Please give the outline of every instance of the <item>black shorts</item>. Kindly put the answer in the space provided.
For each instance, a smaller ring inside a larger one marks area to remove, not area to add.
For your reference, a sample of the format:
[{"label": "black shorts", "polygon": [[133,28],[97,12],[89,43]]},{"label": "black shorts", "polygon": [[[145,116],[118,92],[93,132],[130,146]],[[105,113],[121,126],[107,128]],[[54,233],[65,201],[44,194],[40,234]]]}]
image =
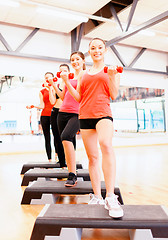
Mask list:
[{"label": "black shorts", "polygon": [[112,121],[113,123],[113,118],[109,116],[105,116],[107,117],[98,118],[84,119],[80,119],[80,129],[96,129],[96,125],[98,122],[99,121],[103,119],[108,119]]}]

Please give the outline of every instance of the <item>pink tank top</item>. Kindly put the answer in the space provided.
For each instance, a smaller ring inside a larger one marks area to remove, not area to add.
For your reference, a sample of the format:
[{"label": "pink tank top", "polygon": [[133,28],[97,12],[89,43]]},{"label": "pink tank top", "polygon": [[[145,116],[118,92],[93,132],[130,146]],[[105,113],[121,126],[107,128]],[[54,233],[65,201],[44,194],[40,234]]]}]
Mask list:
[{"label": "pink tank top", "polygon": [[[62,112],[74,113],[78,114],[79,112],[79,104],[72,96],[69,92],[66,86],[65,87],[65,94],[62,105],[61,106],[59,111]],[[75,79],[71,79],[69,80],[72,86],[76,89],[77,85],[77,80]]]},{"label": "pink tank top", "polygon": [[81,98],[79,112],[79,118],[82,119],[95,118],[99,118],[109,116],[113,117],[112,116],[112,114],[110,106],[110,100],[109,83],[109,79],[108,74],[105,74],[103,70],[96,74],[92,75],[91,75],[86,72],[83,76],[81,80]]}]

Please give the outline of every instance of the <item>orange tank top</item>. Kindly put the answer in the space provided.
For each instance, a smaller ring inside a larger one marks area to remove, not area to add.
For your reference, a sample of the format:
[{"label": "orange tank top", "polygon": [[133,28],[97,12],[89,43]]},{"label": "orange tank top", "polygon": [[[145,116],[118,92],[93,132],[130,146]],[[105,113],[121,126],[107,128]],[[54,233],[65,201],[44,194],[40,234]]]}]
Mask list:
[{"label": "orange tank top", "polygon": [[41,116],[51,116],[51,111],[54,105],[51,104],[49,100],[49,91],[45,88],[40,91],[42,93],[43,97],[44,104],[44,108],[41,113]]},{"label": "orange tank top", "polygon": [[79,110],[79,118],[82,119],[95,118],[99,118],[109,116],[113,117],[112,116],[112,114],[110,106],[110,100],[109,83],[109,79],[108,74],[104,73],[104,70],[101,71],[93,75],[91,75],[86,72],[83,76],[81,80],[81,98]]}]

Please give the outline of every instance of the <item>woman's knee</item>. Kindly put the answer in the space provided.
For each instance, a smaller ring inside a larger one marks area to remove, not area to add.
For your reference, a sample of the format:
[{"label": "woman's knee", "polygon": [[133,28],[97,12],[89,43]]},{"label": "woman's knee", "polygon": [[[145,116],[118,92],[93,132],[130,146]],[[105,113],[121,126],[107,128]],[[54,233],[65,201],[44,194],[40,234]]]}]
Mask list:
[{"label": "woman's knee", "polygon": [[110,141],[104,140],[100,140],[99,142],[101,150],[106,153],[108,154],[109,153],[110,154],[112,150],[112,143]]},{"label": "woman's knee", "polygon": [[89,162],[89,166],[94,166],[98,164],[98,156],[96,155],[91,154],[89,155],[88,156]]}]

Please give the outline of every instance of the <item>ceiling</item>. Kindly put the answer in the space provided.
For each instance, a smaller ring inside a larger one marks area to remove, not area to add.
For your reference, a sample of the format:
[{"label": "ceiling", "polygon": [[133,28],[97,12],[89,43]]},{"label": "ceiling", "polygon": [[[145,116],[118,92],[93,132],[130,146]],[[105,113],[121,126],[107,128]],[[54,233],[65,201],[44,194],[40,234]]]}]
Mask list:
[{"label": "ceiling", "polygon": [[[89,21],[85,25],[83,36],[90,38],[100,37],[108,41],[123,34],[119,25],[112,15],[111,11],[109,10],[112,2],[123,28],[126,26],[133,0],[91,0],[19,0],[12,0],[15,2],[19,2],[21,6],[17,7],[3,6],[1,3],[8,1],[9,0],[0,0],[0,22],[19,25],[33,28],[37,28],[64,33],[69,33],[83,22],[81,20],[65,19],[61,18],[64,14],[63,10],[82,16],[88,17]],[[152,49],[160,51],[168,52],[168,19],[167,19],[149,28],[142,32],[137,33],[132,36],[122,40],[119,43],[133,46]],[[129,30],[136,28],[139,25],[144,23],[160,14],[161,14],[168,10],[168,0],[138,0]],[[51,10],[58,10],[63,14],[59,17],[51,14],[47,15],[36,11],[38,7],[48,8]]]}]

